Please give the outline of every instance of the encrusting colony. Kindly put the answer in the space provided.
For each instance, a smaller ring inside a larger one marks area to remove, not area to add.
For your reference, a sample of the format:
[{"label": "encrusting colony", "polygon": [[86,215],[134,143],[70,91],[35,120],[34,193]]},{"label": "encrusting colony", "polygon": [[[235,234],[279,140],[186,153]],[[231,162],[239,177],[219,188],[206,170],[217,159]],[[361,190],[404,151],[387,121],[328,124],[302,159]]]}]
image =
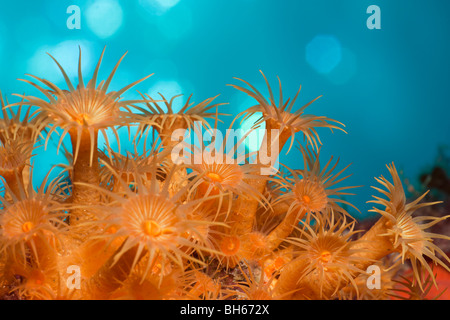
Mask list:
[{"label": "encrusting colony", "polygon": [[[136,81],[117,91],[107,91],[123,55],[106,80],[97,82],[103,51],[91,79],[85,84],[82,74],[80,49],[78,84],[74,86],[60,64],[52,56],[62,73],[68,88],[61,88],[43,78],[30,75],[31,80],[21,79],[41,92],[42,96],[17,95],[23,99],[10,105],[0,93],[3,116],[0,120],[0,175],[4,186],[0,198],[0,297],[4,299],[352,299],[388,299],[392,297],[416,298],[437,284],[433,270],[434,263],[448,270],[450,259],[432,240],[437,238],[450,240],[448,236],[426,231],[433,225],[448,218],[413,215],[419,208],[436,204],[421,202],[425,195],[408,204],[395,164],[387,165],[390,177],[378,177],[373,211],[381,217],[367,232],[355,230],[356,222],[347,211],[352,204],[343,199],[354,186],[345,186],[347,166],[338,170],[338,161],[319,162],[321,143],[317,128],[345,131],[341,123],[323,116],[308,115],[305,111],[317,98],[299,108],[294,107],[300,91],[291,99],[284,100],[280,81],[277,101],[265,75],[268,92],[267,97],[246,81],[239,79],[244,85],[231,85],[254,99],[257,104],[236,116],[232,123],[247,120],[254,114],[260,115],[251,130],[265,124],[265,135],[258,150],[252,153],[243,148],[245,136],[227,152],[218,146],[229,145],[231,137],[205,145],[186,142],[183,138],[196,136],[201,129],[213,134],[223,113],[218,110],[223,103],[213,103],[216,96],[195,104],[190,97],[177,113],[172,105],[178,97],[159,95],[158,100],[144,93],[139,100],[121,100],[124,93],[150,76]],[[57,178],[50,180],[51,170],[39,186],[32,182],[37,165],[32,154],[45,149],[56,133],[56,148],[67,156],[68,164],[60,164]],[[284,167],[278,173],[264,159],[276,156],[289,141],[289,153],[295,143],[303,159],[297,168]],[[135,150],[121,152],[118,128],[126,127]],[[370,269],[375,266],[381,270],[381,287],[369,286]],[[397,275],[403,266],[411,266],[413,277],[400,281]],[[113,150],[107,138],[111,131],[119,144],[119,150]],[[98,149],[98,133],[103,133],[107,146]],[[65,146],[63,140],[69,134],[71,146]],[[133,137],[131,127],[137,128]]]}]

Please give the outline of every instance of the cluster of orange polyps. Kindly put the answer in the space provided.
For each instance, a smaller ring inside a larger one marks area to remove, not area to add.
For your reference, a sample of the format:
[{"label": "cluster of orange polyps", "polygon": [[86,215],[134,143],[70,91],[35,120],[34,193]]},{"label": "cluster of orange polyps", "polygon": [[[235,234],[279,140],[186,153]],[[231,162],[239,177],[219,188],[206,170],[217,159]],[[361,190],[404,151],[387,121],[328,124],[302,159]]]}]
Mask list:
[{"label": "cluster of orange polyps", "polygon": [[[173,159],[173,148],[180,142],[171,138],[174,130],[194,130],[194,124],[199,121],[207,131],[213,129],[208,120],[220,121],[219,103],[212,104],[216,96],[194,105],[190,97],[179,112],[174,112],[173,103],[178,96],[167,99],[161,93],[159,101],[143,93],[140,100],[120,100],[124,93],[148,77],[137,81],[116,92],[106,92],[122,58],[105,81],[97,82],[102,53],[91,80],[85,85],[82,74],[80,49],[77,87],[73,85],[62,67],[57,62],[68,88],[62,89],[43,78],[32,76],[32,80],[23,80],[42,92],[43,98],[23,95],[20,103],[9,104],[2,99],[3,118],[0,122],[0,174],[4,183],[0,220],[0,290],[3,297],[26,299],[360,299],[385,299],[395,295],[397,270],[406,263],[412,267],[414,278],[404,285],[415,292],[425,292],[436,283],[430,261],[448,270],[449,258],[433,242],[433,238],[450,238],[428,232],[428,228],[446,218],[412,216],[416,209],[436,203],[419,203],[425,195],[407,204],[403,187],[394,165],[387,165],[393,180],[379,177],[381,197],[375,196],[375,212],[382,215],[369,231],[358,235],[354,220],[346,210],[351,204],[343,199],[353,187],[342,185],[347,167],[337,171],[338,161],[319,162],[321,142],[317,131],[319,127],[342,130],[343,124],[325,117],[305,114],[305,109],[316,99],[293,111],[300,89],[292,99],[284,100],[280,81],[277,101],[266,78],[268,98],[243,79],[245,86],[231,85],[256,100],[256,105],[235,117],[243,121],[255,114],[261,115],[252,128],[265,124],[266,134],[256,154],[246,153],[243,158],[273,153],[270,147],[278,142],[279,150],[291,139],[290,150],[297,135],[305,139],[298,145],[303,169],[286,167],[272,175],[261,174],[261,169],[271,169],[269,164],[259,162],[243,164],[224,161],[217,163],[203,157],[194,164],[180,164]],[[33,171],[40,164],[30,163],[34,151],[53,140],[56,133],[58,150],[64,149],[68,162],[57,178],[50,181],[50,172],[38,188],[32,182]],[[124,153],[110,149],[108,131],[112,132],[120,144],[117,128],[137,126],[136,134],[128,137],[135,145],[135,151]],[[381,269],[380,288],[367,287],[369,271],[374,265]],[[199,154],[221,159],[239,155],[204,149]],[[106,147],[99,151],[97,143],[99,131],[104,135]],[[68,133],[72,146],[66,149],[63,142]],[[139,154],[137,145],[143,141],[145,150]]]}]

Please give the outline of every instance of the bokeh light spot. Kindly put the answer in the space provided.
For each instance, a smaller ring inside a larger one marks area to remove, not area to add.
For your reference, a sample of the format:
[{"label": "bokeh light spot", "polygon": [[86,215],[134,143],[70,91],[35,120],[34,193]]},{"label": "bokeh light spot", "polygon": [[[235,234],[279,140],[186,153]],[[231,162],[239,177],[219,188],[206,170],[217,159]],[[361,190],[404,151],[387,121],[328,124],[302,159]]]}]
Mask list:
[{"label": "bokeh light spot", "polygon": [[139,4],[146,10],[150,12],[158,15],[162,15],[163,14],[176,5],[181,0],[139,0]]},{"label": "bokeh light spot", "polygon": [[306,49],[306,60],[318,73],[326,74],[330,72],[338,65],[341,60],[342,56],[342,52],[341,45],[338,39],[331,35],[317,35],[307,44]]},{"label": "bokeh light spot", "polygon": [[115,34],[122,24],[123,16],[123,12],[121,7],[118,1],[112,0],[96,0],[90,4],[86,12],[86,18],[88,26],[94,34],[95,34],[100,38],[106,38],[110,37]]}]

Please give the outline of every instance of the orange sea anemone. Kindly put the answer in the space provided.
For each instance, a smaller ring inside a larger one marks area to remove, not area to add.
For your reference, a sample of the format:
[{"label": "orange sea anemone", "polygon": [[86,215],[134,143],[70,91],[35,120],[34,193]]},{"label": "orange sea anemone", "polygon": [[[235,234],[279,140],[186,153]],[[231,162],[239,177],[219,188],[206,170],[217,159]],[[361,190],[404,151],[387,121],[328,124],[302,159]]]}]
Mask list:
[{"label": "orange sea anemone", "polygon": [[236,159],[232,158],[228,155],[217,152],[213,155],[210,153],[202,152],[202,162],[191,166],[193,173],[198,179],[193,186],[193,190],[197,190],[197,197],[201,197],[215,195],[219,195],[220,199],[227,195],[233,198],[238,196],[244,199],[252,198],[256,200],[263,205],[266,205],[264,196],[248,184],[248,179],[265,179],[266,177],[259,175],[259,167],[252,164],[240,164],[236,163]]},{"label": "orange sea anemone", "polygon": [[14,111],[14,107],[4,100],[0,90],[0,103],[2,110],[2,117],[0,120],[0,139],[2,143],[6,143],[7,140],[14,139],[14,141],[18,137],[23,137],[31,143],[34,143],[38,137],[42,137],[41,131],[43,131],[48,123],[48,119],[36,110],[32,111],[31,105],[24,112],[23,101],[19,103],[16,111]]},{"label": "orange sea anemone", "polygon": [[[61,178],[57,178],[47,184],[48,180],[48,174],[39,188],[35,191],[31,180],[27,187],[20,185],[20,193],[10,193],[11,200],[0,197],[2,208],[0,215],[0,224],[2,227],[0,230],[0,252],[7,250],[12,254],[13,259],[21,259],[26,260],[30,251],[36,261],[40,259],[38,252],[46,248],[52,251],[56,251],[61,243],[60,238],[61,234],[67,230],[67,226],[64,220],[65,216],[64,209],[60,202],[65,197],[55,193]],[[8,184],[5,184],[5,190],[9,190]]]},{"label": "orange sea anemone", "polygon": [[300,150],[302,151],[304,163],[304,169],[298,170],[293,170],[286,167],[290,175],[281,181],[279,188],[285,188],[289,191],[281,195],[275,202],[282,202],[291,203],[288,212],[296,212],[303,211],[306,213],[325,213],[332,209],[336,213],[342,213],[351,217],[345,209],[338,204],[340,203],[350,206],[358,210],[356,207],[347,201],[342,199],[342,196],[353,195],[342,191],[358,187],[356,186],[345,186],[337,188],[332,188],[337,184],[348,178],[350,175],[343,177],[340,175],[350,166],[348,165],[338,172],[333,174],[339,160],[332,164],[333,157],[322,167],[319,160],[320,150],[317,152],[306,149],[300,145]]},{"label": "orange sea anemone", "polygon": [[34,149],[33,143],[28,140],[22,136],[16,136],[16,139],[10,138],[7,136],[10,134],[5,134],[6,138],[4,142],[0,144],[0,174],[11,183],[11,177],[15,176],[15,174],[22,175],[23,171],[28,164],[32,156],[32,152]]},{"label": "orange sea anemone", "polygon": [[275,100],[272,90],[267,79],[261,70],[269,92],[269,101],[253,86],[245,80],[234,78],[245,83],[252,90],[236,85],[231,86],[247,94],[259,103],[243,112],[248,117],[258,112],[262,112],[262,117],[253,125],[256,126],[265,121],[266,123],[266,129],[268,132],[272,129],[279,129],[281,137],[280,150],[289,137],[292,137],[289,151],[293,145],[295,133],[299,132],[303,133],[308,143],[318,148],[318,144],[321,143],[315,128],[320,127],[326,127],[331,129],[338,129],[344,131],[340,126],[344,126],[343,124],[335,120],[322,116],[308,115],[303,113],[305,109],[321,96],[314,99],[296,111],[292,111],[294,105],[301,90],[301,86],[292,100],[283,101],[283,97],[282,88],[280,79],[278,77],[279,87],[279,102]]},{"label": "orange sea anemone", "polygon": [[[129,262],[131,269],[143,258],[147,256],[146,273],[153,267],[156,261],[160,261],[162,270],[167,265],[174,264],[182,268],[184,259],[202,264],[201,260],[189,255],[192,250],[201,250],[210,251],[208,247],[203,247],[203,240],[201,230],[206,222],[188,219],[188,210],[203,200],[196,201],[185,204],[180,200],[190,186],[184,188],[174,195],[170,195],[169,188],[171,176],[176,167],[169,174],[163,184],[157,183],[156,168],[152,171],[150,182],[146,183],[137,175],[136,184],[138,193],[128,187],[127,183],[116,173],[117,182],[123,185],[119,192],[114,192],[93,186],[92,187],[108,196],[112,201],[107,207],[102,206],[92,212],[99,211],[100,219],[92,223],[106,225],[106,230],[110,225],[116,229],[114,233],[99,235],[98,239],[124,239],[122,244],[114,255],[112,266],[121,261],[123,256],[129,259],[126,252],[133,252],[133,258]],[[201,241],[192,241],[191,236],[197,237]]]},{"label": "orange sea anemone", "polygon": [[[108,143],[108,135],[105,129],[111,129],[117,138],[118,134],[114,127],[128,122],[132,114],[129,106],[137,100],[121,100],[121,95],[134,86],[151,76],[147,76],[128,85],[118,91],[106,92],[117,69],[125,55],[121,57],[108,78],[97,86],[97,78],[99,69],[104,53],[105,49],[103,50],[91,80],[85,85],[83,79],[81,68],[81,47],[78,66],[78,86],[75,88],[61,65],[50,55],[60,69],[63,75],[69,90],[64,90],[47,80],[31,75],[30,76],[47,86],[50,90],[46,89],[31,81],[24,79],[20,79],[32,85],[45,95],[49,101],[34,97],[28,96],[21,96],[31,104],[39,107],[39,111],[47,115],[51,120],[53,126],[50,130],[45,143],[47,143],[51,135],[59,126],[63,131],[59,139],[59,146],[68,132],[71,135],[74,153],[74,164],[77,160],[77,156],[80,149],[81,138],[83,130],[87,130],[91,141],[96,139],[98,130],[102,133]],[[91,164],[95,148],[93,142],[90,147],[91,149]],[[125,112],[119,109],[124,108],[129,112]]]},{"label": "orange sea anemone", "polygon": [[[31,77],[45,85],[47,89],[27,79],[21,79],[39,90],[49,101],[31,96],[21,96],[27,101],[38,108],[41,114],[47,116],[50,120],[51,127],[45,141],[46,147],[51,136],[58,128],[62,130],[59,139],[57,150],[59,150],[66,134],[70,135],[73,153],[73,177],[74,181],[99,184],[98,146],[98,132],[102,133],[109,148],[107,129],[111,130],[119,142],[118,133],[115,127],[132,122],[135,118],[129,108],[130,104],[138,102],[134,100],[121,100],[121,95],[134,86],[151,76],[147,76],[128,85],[118,91],[107,92],[108,88],[117,69],[125,55],[121,57],[106,80],[97,85],[97,78],[99,69],[105,49],[102,53],[96,67],[92,78],[85,87],[81,69],[81,47],[78,64],[78,84],[75,88],[61,65],[50,55],[61,71],[69,90],[64,90],[47,80],[31,75]],[[79,204],[96,203],[99,199],[97,192],[90,192],[79,185],[74,185],[72,192],[72,202]],[[89,218],[86,211],[72,210],[73,223]]]},{"label": "orange sea anemone", "polygon": [[28,177],[30,161],[33,151],[39,146],[35,146],[36,141],[42,136],[42,132],[45,128],[48,120],[37,112],[32,112],[32,108],[28,107],[24,113],[23,100],[20,104],[15,112],[13,105],[8,105],[4,100],[0,91],[0,102],[2,109],[3,118],[0,119],[0,174],[7,182],[12,192],[19,192],[19,183],[25,184],[28,183]]},{"label": "orange sea anemone", "polygon": [[[406,204],[406,199],[400,178],[394,164],[386,166],[393,179],[393,184],[382,176],[377,181],[388,190],[372,187],[387,197],[387,199],[374,196],[375,200],[369,202],[379,204],[385,207],[384,209],[373,208],[372,211],[380,214],[387,219],[390,226],[385,235],[392,238],[394,247],[400,254],[401,262],[404,263],[405,259],[410,260],[412,266],[415,279],[422,290],[422,281],[421,270],[425,269],[429,274],[434,283],[437,287],[433,272],[425,258],[431,259],[436,264],[438,264],[450,272],[450,267],[444,263],[442,259],[450,263],[450,258],[438,247],[433,242],[433,238],[437,238],[450,240],[449,236],[427,232],[426,230],[437,223],[450,217],[450,215],[442,217],[420,216],[413,217],[414,212],[422,207],[434,205],[441,202],[419,203],[426,196],[427,192],[412,202]],[[443,258],[438,258],[438,254]]]},{"label": "orange sea anemone", "polygon": [[349,283],[357,290],[357,286],[354,280],[355,276],[366,271],[357,268],[360,258],[354,254],[358,251],[352,248],[351,237],[356,233],[354,229],[355,221],[347,223],[344,216],[338,216],[336,221],[333,213],[328,216],[318,216],[314,226],[304,222],[300,238],[290,238],[286,241],[293,245],[295,259],[286,265],[277,284],[277,294],[285,294],[289,292],[300,299],[329,299],[336,295],[341,288]]}]

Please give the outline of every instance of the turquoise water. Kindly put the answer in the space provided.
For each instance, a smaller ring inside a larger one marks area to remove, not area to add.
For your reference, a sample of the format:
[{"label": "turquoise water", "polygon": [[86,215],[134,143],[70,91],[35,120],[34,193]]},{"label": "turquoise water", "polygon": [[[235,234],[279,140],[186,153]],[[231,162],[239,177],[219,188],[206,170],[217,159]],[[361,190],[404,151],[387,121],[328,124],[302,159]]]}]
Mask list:
[{"label": "turquoise water", "polygon": [[[414,183],[419,173],[434,164],[438,146],[448,145],[450,137],[448,91],[450,84],[449,50],[450,46],[450,2],[441,0],[427,1],[361,1],[315,1],[235,0],[222,1],[202,0],[90,0],[55,0],[51,1],[17,1],[3,4],[0,13],[0,89],[13,102],[12,93],[40,95],[29,84],[16,80],[28,73],[43,77],[63,87],[64,81],[53,61],[44,52],[49,52],[63,65],[71,78],[75,80],[79,44],[83,51],[83,71],[90,78],[103,46],[107,47],[100,74],[102,78],[106,77],[122,54],[128,52],[112,83],[112,89],[118,89],[151,73],[156,74],[135,88],[152,95],[159,90],[169,96],[180,93],[191,94],[196,102],[218,94],[217,102],[228,102],[221,111],[236,115],[254,102],[245,95],[226,84],[239,84],[233,77],[243,78],[266,93],[259,69],[264,72],[273,86],[277,87],[277,74],[282,81],[285,97],[293,96],[301,83],[302,90],[296,106],[301,106],[319,95],[324,95],[307,109],[307,113],[326,116],[345,123],[348,134],[318,129],[323,142],[322,155],[325,163],[331,155],[340,158],[340,167],[352,163],[347,172],[354,174],[345,183],[364,186],[356,190],[357,195],[347,199],[359,207],[364,217],[371,206],[365,203],[373,193],[370,186],[375,184],[374,176],[387,175],[386,164],[392,162]],[[55,163],[65,159],[51,148],[45,153],[40,153],[34,158],[38,179]],[[371,15],[366,9],[371,5],[377,5],[380,10],[380,29],[369,29],[366,22]],[[298,150],[294,150],[287,156],[282,155],[281,162],[292,167],[300,167]],[[125,98],[138,97],[134,89]]]}]

